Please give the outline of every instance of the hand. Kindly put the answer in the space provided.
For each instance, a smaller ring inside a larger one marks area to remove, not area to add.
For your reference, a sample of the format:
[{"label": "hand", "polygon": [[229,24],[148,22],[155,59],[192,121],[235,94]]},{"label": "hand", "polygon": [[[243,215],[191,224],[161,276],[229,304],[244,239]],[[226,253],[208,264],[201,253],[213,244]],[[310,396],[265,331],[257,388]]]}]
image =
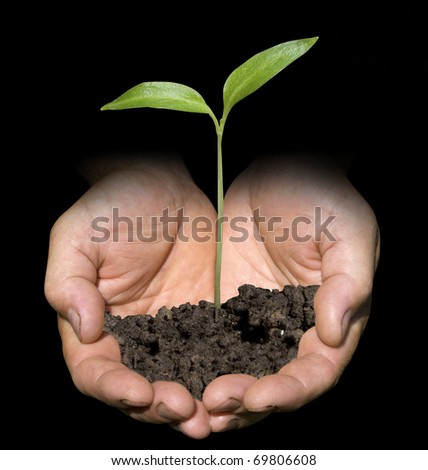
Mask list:
[{"label": "hand", "polygon": [[[236,288],[245,281],[266,287],[282,287],[285,283],[304,284],[323,283],[315,299],[317,326],[303,336],[299,350],[299,359],[285,367],[279,374],[261,379],[240,375],[221,377],[208,386],[203,398],[205,407],[178,384],[158,382],[151,385],[140,375],[130,371],[121,364],[118,344],[108,335],[101,335],[105,305],[113,312],[118,311],[123,315],[148,311],[156,312],[160,306],[203,299],[212,300],[215,244],[197,242],[189,235],[190,243],[181,241],[152,243],[128,242],[128,231],[121,233],[116,242],[100,243],[89,242],[91,234],[88,230],[96,217],[111,217],[113,208],[126,208],[126,216],[133,220],[138,216],[160,215],[166,206],[172,213],[182,206],[189,219],[201,215],[216,219],[214,208],[196,187],[182,166],[144,165],[114,172],[100,181],[57,221],[52,232],[46,282],[46,296],[59,314],[59,325],[66,361],[76,385],[81,391],[119,408],[136,419],[156,423],[171,423],[190,437],[201,438],[214,431],[246,426],[260,420],[275,408],[280,411],[295,409],[328,389],[339,376],[354,351],[368,315],[368,309],[360,308],[362,319],[355,313],[348,332],[341,333],[338,329],[342,316],[340,299],[357,310],[363,304],[348,286],[355,288],[353,272],[347,279],[348,270],[359,263],[336,264],[330,253],[352,251],[357,247],[364,254],[374,244],[375,237],[352,237],[345,243],[333,242],[301,243],[292,239],[278,243],[274,235],[282,236],[284,225],[275,223],[275,234],[259,220],[254,220],[254,209],[260,208],[260,214],[269,218],[281,216],[286,224],[297,216],[313,216],[314,204],[328,211],[344,195],[351,196],[351,204],[339,208],[344,220],[336,227],[342,236],[352,232],[350,209],[373,228],[373,235],[377,227],[372,212],[344,177],[320,180],[320,171],[305,173],[287,163],[287,173],[279,175],[268,166],[252,166],[233,184],[226,197],[226,215],[247,217],[248,238],[240,243],[231,243],[231,228],[225,224],[224,261],[222,275],[222,301],[236,294]],[[182,255],[195,265],[194,278],[182,279]],[[366,292],[370,293],[373,267],[355,278],[368,283]],[[333,306],[328,304],[329,292],[339,286],[342,290]],[[277,379],[289,392],[277,396]],[[308,388],[302,394],[296,378]],[[329,197],[324,195],[327,182],[332,191]],[[297,181],[298,191],[287,185]],[[264,244],[257,240],[259,234],[265,237]],[[191,289],[198,281],[198,290]]]},{"label": "hand", "polygon": [[259,160],[237,178],[226,194],[225,213],[230,221],[235,217],[241,217],[239,226],[246,229],[247,240],[231,242],[231,237],[242,238],[231,225],[225,224],[222,291],[225,298],[236,295],[236,287],[244,283],[269,288],[281,288],[286,284],[302,285],[321,284],[314,300],[316,326],[307,331],[301,339],[297,359],[286,365],[276,374],[257,379],[247,375],[230,375],[219,377],[207,386],[203,399],[204,405],[211,415],[210,421],[213,432],[245,427],[263,418],[273,411],[288,412],[297,409],[333,387],[351,359],[368,320],[373,279],[379,256],[379,230],[373,211],[347,179],[344,173],[336,169],[322,166],[315,160],[300,156],[295,158]]},{"label": "hand", "polygon": [[[180,430],[193,438],[203,438],[211,432],[208,414],[200,401],[196,401],[184,387],[177,383],[163,382],[150,383],[138,373],[131,371],[121,363],[119,346],[111,335],[103,334],[104,312],[107,307],[113,314],[127,315],[148,312],[156,313],[162,305],[171,306],[186,302],[196,303],[202,299],[213,300],[215,250],[213,233],[210,242],[201,243],[191,237],[189,231],[190,224],[177,224],[173,219],[182,207],[184,216],[191,218],[202,215],[215,220],[216,212],[206,196],[196,187],[182,163],[175,159],[126,161],[118,159],[116,163],[107,161],[91,169],[91,175],[107,167],[108,173],[89,178],[98,181],[74,205],[59,218],[52,229],[45,283],[46,298],[58,313],[59,330],[63,345],[64,357],[74,382],[80,391],[119,409],[135,419],[155,423],[180,423]],[[168,208],[169,223],[159,223],[151,227],[150,217],[162,217],[164,208]],[[154,237],[159,241],[144,242],[138,239]],[[137,219],[143,220],[142,228],[137,226]]]}]

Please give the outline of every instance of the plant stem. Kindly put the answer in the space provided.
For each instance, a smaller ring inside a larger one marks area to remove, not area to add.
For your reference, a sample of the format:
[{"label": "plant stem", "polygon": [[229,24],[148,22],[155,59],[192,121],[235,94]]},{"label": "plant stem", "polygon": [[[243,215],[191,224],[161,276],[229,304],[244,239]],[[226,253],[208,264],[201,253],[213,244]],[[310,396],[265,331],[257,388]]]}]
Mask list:
[{"label": "plant stem", "polygon": [[221,305],[221,294],[220,289],[221,275],[223,235],[223,201],[224,197],[223,182],[222,148],[223,126],[216,126],[217,134],[217,214],[217,228],[216,251],[215,277],[214,294],[214,302],[216,309],[219,309]]}]

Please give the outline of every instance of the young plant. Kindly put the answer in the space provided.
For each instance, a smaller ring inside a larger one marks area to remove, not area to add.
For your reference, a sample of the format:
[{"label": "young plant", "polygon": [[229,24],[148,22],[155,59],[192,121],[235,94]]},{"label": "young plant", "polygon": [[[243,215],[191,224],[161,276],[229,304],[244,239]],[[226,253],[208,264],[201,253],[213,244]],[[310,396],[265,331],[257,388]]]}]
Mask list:
[{"label": "young plant", "polygon": [[279,44],[256,54],[232,72],[227,79],[223,88],[223,114],[219,121],[199,93],[193,89],[185,85],[173,82],[158,81],[144,82],[130,89],[113,101],[103,106],[100,110],[118,110],[148,107],[207,114],[213,119],[217,136],[217,211],[218,215],[214,296],[214,301],[216,308],[220,308],[220,283],[222,258],[223,222],[223,176],[222,153],[222,139],[226,120],[233,106],[241,100],[258,89],[287,66],[306,52],[314,45],[318,37],[290,41]]}]

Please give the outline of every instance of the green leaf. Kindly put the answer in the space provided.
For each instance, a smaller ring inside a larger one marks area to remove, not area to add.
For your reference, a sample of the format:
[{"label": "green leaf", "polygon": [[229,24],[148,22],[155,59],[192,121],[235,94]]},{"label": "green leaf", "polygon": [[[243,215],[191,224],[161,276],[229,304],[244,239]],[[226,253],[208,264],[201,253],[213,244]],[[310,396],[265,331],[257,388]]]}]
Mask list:
[{"label": "green leaf", "polygon": [[207,105],[201,95],[193,89],[184,85],[172,82],[144,82],[130,89],[113,101],[103,106],[100,110],[120,110],[134,108],[142,108],[147,107],[168,109],[188,112],[212,114],[211,110]]},{"label": "green leaf", "polygon": [[231,108],[238,102],[258,89],[287,66],[306,52],[313,46],[318,39],[317,37],[303,39],[290,41],[276,45],[255,55],[232,72],[227,79],[224,86],[223,93],[224,106],[223,119],[227,116]]}]

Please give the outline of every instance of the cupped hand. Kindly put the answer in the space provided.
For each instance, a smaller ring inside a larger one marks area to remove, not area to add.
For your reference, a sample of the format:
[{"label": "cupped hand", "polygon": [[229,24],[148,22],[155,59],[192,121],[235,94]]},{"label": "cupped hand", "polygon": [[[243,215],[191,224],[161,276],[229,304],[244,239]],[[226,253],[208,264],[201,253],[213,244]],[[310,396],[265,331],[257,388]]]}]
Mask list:
[{"label": "cupped hand", "polygon": [[209,227],[208,221],[215,221],[216,213],[208,198],[196,187],[183,164],[173,158],[164,160],[147,159],[128,165],[120,165],[98,181],[68,210],[59,218],[52,229],[45,283],[45,295],[57,313],[65,360],[75,384],[81,392],[120,409],[133,418],[147,422],[180,424],[180,430],[193,438],[202,438],[211,433],[208,414],[200,401],[196,401],[184,387],[177,383],[165,382],[150,383],[138,373],[131,371],[121,363],[119,346],[112,336],[103,333],[105,309],[122,316],[145,313],[155,314],[160,307],[213,299],[213,279],[215,258],[214,235],[204,232],[199,238],[191,233],[194,218]]},{"label": "cupped hand", "polygon": [[297,409],[327,391],[336,384],[356,349],[370,314],[370,301],[375,271],[379,257],[379,234],[377,222],[373,211],[349,181],[343,172],[314,158],[299,157],[260,159],[240,175],[227,192],[225,200],[225,214],[228,218],[225,227],[223,254],[222,289],[224,299],[236,294],[236,287],[246,282],[260,287],[281,289],[286,284],[301,285],[320,284],[314,300],[316,325],[305,333],[300,342],[297,358],[285,366],[276,374],[257,379],[246,375],[227,375],[218,378],[208,385],[203,397],[203,403],[210,414],[211,430],[216,432],[249,426],[274,411],[287,412]]},{"label": "cupped hand", "polygon": [[[215,227],[216,213],[210,202],[195,185],[183,165],[175,160],[158,162],[147,161],[125,168],[117,168],[98,182],[58,220],[52,230],[45,286],[47,298],[57,312],[65,359],[73,379],[79,390],[120,409],[135,419],[155,423],[169,423],[190,437],[203,438],[210,433],[251,425],[274,411],[291,411],[303,405],[326,391],[336,383],[355,350],[368,318],[373,278],[379,254],[378,228],[373,212],[343,174],[300,158],[257,161],[237,179],[226,194],[222,280],[222,301],[237,294],[237,287],[245,282],[268,288],[281,288],[286,284],[322,284],[315,297],[316,326],[304,334],[301,340],[297,359],[284,367],[279,373],[259,379],[239,374],[220,377],[208,385],[201,402],[193,399],[188,391],[178,383],[156,382],[152,384],[122,364],[118,345],[110,335],[102,334],[105,308],[122,316],[144,312],[155,313],[159,307],[213,299],[213,280],[215,257],[214,233],[206,233],[206,226]],[[202,238],[194,230],[196,220],[205,226]]]}]

